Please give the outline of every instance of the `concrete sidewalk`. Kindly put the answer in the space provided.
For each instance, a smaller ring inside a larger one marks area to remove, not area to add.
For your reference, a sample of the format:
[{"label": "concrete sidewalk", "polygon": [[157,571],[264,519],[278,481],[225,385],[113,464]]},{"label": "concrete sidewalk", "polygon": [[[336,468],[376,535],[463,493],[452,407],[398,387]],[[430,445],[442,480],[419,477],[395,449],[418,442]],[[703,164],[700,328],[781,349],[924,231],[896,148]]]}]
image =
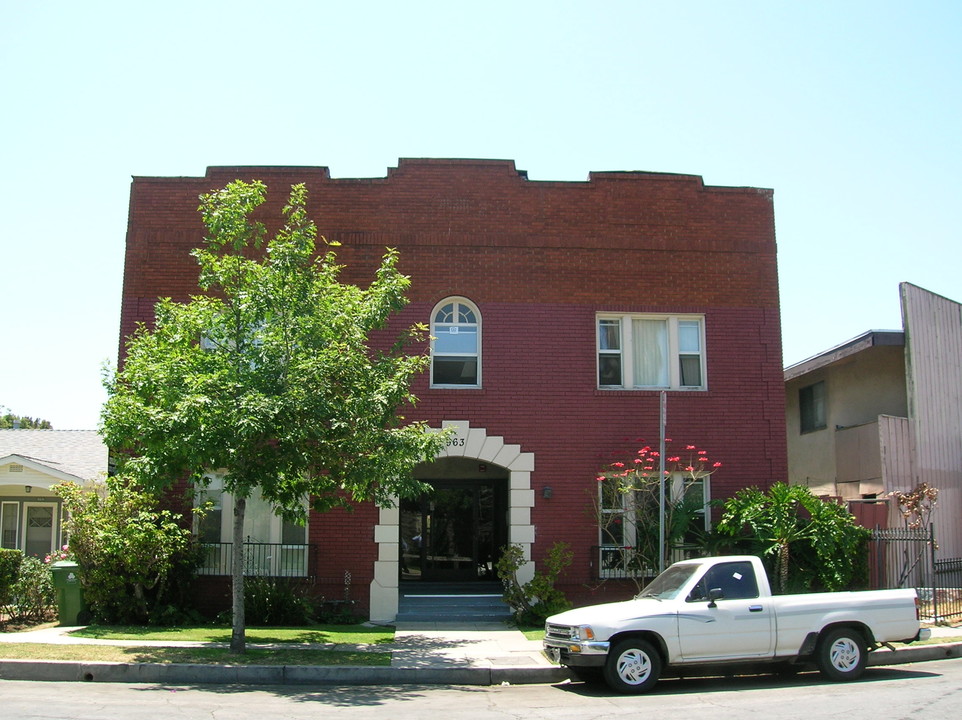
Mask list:
[{"label": "concrete sidewalk", "polygon": [[[486,685],[548,683],[561,682],[569,677],[568,671],[551,663],[542,653],[540,641],[530,641],[519,631],[500,623],[403,623],[398,625],[393,645],[367,649],[392,652],[391,666],[277,666],[123,663],[38,660],[0,660],[0,679],[23,680],[120,682],[176,684],[206,684],[210,683],[351,685],[443,684]],[[962,642],[948,641],[962,636],[962,628],[932,628],[934,638],[947,638],[943,644],[901,648],[895,652],[885,649],[871,653],[867,659],[870,666],[899,664],[962,657]],[[224,647],[224,643],[129,640],[96,640],[70,636],[71,627],[55,627],[18,633],[0,633],[0,642],[31,642],[47,644],[93,644],[121,646]],[[315,645],[310,647],[334,649],[366,649],[354,646]],[[249,644],[249,647],[281,647]]]},{"label": "concrete sidewalk", "polygon": [[[74,681],[188,683],[308,684],[341,685],[401,684],[453,684],[486,685],[560,682],[568,677],[567,671],[551,663],[542,653],[540,641],[529,641],[521,632],[502,623],[401,623],[396,627],[394,644],[373,646],[318,645],[298,646],[320,649],[390,651],[392,656],[391,666],[277,666],[121,663],[42,660],[0,660],[0,679]],[[17,633],[0,633],[0,642],[51,644],[82,644],[130,647],[227,647],[227,643],[143,640],[103,640],[75,637],[70,634],[77,627],[53,627]],[[249,648],[292,647],[285,644],[267,645],[248,643]]]}]

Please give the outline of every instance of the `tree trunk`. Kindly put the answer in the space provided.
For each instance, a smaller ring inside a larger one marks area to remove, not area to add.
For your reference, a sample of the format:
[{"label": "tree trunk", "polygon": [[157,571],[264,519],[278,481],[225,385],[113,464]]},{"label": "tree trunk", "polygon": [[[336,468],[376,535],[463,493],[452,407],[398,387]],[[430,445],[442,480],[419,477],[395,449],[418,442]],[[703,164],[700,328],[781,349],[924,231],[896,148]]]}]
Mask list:
[{"label": "tree trunk", "polygon": [[789,570],[788,566],[789,560],[789,543],[786,541],[782,541],[779,548],[780,591],[783,595],[787,590]]},{"label": "tree trunk", "polygon": [[237,496],[234,502],[234,521],[233,526],[231,571],[232,581],[232,630],[230,646],[230,652],[236,654],[244,654],[246,650],[244,593],[244,539],[243,535],[246,506],[246,498]]}]

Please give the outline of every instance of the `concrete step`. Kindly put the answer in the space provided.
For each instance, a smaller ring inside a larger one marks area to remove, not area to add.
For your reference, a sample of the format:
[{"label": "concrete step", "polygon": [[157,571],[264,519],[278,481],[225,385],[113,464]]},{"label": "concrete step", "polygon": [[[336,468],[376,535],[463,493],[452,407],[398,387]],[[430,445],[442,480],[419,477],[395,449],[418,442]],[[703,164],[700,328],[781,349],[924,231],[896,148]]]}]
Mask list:
[{"label": "concrete step", "polygon": [[499,586],[484,583],[451,585],[440,583],[425,584],[405,583],[401,588],[397,621],[404,622],[447,621],[456,620],[468,622],[490,622],[508,620],[511,616],[511,610],[503,601]]}]

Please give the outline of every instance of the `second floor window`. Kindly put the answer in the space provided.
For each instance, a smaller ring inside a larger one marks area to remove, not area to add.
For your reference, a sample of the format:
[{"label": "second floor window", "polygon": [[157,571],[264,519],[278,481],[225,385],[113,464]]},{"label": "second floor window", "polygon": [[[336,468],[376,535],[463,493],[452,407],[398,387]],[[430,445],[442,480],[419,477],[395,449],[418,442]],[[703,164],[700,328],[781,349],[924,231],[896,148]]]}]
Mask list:
[{"label": "second floor window", "polygon": [[464,298],[447,298],[434,309],[431,322],[432,350],[431,383],[433,387],[479,387],[481,383],[481,340],[480,335],[481,329],[480,314],[477,307]]},{"label": "second floor window", "polygon": [[801,433],[807,433],[826,428],[826,396],[824,380],[799,389],[800,429]]},{"label": "second floor window", "polygon": [[597,318],[598,384],[600,388],[638,388],[692,389],[703,390],[707,388],[704,343],[704,318],[699,316],[630,315],[603,314]]}]

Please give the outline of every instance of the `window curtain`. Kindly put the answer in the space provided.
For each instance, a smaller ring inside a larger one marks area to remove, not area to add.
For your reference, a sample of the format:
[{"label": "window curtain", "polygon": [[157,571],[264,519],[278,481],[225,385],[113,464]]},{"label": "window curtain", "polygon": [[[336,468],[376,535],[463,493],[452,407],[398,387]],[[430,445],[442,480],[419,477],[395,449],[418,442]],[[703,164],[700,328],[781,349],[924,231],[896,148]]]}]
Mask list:
[{"label": "window curtain", "polygon": [[634,385],[646,387],[665,387],[669,386],[668,365],[668,333],[667,320],[636,319],[632,324]]}]

